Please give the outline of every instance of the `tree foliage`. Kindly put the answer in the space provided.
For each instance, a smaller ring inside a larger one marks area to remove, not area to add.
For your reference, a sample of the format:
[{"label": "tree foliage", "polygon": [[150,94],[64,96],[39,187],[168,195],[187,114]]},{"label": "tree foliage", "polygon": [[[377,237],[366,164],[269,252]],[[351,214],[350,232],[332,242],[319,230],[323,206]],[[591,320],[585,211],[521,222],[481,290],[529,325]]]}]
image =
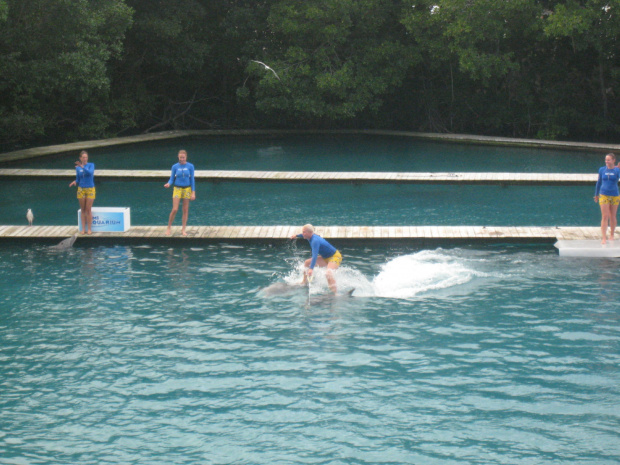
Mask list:
[{"label": "tree foliage", "polygon": [[178,128],[331,127],[385,128],[589,140],[612,140],[620,135],[618,41],[620,30],[620,0],[122,0],[0,0],[0,136],[3,141],[26,142],[57,141]]},{"label": "tree foliage", "polygon": [[121,0],[5,0],[4,23],[0,31],[0,136],[4,140],[27,140],[41,135],[62,134],[59,139],[68,139],[103,135],[109,123],[106,108],[111,82],[108,70],[108,62],[122,50],[125,30],[131,25],[131,9]]}]

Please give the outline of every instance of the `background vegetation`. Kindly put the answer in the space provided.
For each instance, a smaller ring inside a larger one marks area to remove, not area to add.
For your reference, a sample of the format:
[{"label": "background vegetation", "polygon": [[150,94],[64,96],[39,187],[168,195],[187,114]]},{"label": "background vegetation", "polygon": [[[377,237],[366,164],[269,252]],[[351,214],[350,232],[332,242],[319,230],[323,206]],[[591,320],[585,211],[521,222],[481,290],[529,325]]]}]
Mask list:
[{"label": "background vegetation", "polygon": [[0,142],[16,144],[58,142],[181,128],[377,128],[542,138],[612,141],[620,136],[619,75],[620,0],[91,0],[0,0]]}]

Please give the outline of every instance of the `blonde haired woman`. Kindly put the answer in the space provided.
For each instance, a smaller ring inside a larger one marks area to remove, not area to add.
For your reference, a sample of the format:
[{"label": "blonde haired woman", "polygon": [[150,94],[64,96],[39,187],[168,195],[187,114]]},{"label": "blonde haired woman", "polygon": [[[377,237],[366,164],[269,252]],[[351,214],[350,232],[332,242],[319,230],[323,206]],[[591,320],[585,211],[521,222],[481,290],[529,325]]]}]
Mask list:
[{"label": "blonde haired woman", "polygon": [[610,240],[614,240],[614,236],[617,223],[617,212],[620,201],[620,195],[618,187],[618,183],[620,179],[620,163],[615,167],[616,159],[615,154],[610,153],[605,156],[605,166],[600,168],[595,191],[594,201],[600,205],[602,219],[601,224],[602,244],[606,244],[607,238],[607,228],[610,227]]},{"label": "blonde haired woman", "polygon": [[178,151],[178,158],[179,162],[172,166],[170,180],[163,186],[167,188],[174,185],[173,194],[173,207],[169,216],[169,220],[166,232],[166,235],[171,235],[171,228],[180,204],[181,199],[183,200],[182,213],[182,235],[187,236],[186,230],[189,208],[189,202],[195,200],[195,191],[194,168],[193,164],[187,162],[187,152],[183,150]]},{"label": "blonde haired woman", "polygon": [[88,152],[84,150],[80,152],[78,161],[75,162],[76,174],[76,180],[70,183],[69,187],[78,186],[77,193],[77,198],[79,202],[81,213],[82,234],[92,234],[92,208],[96,195],[94,180],[94,175],[95,165],[88,162]]}]

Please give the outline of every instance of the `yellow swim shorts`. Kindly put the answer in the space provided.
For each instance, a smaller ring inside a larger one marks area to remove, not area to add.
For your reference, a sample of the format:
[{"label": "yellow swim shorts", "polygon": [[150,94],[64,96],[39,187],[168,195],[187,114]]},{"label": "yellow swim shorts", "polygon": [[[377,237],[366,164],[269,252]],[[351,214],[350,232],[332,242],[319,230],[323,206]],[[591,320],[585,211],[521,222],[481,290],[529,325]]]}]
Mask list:
[{"label": "yellow swim shorts", "polygon": [[77,199],[87,198],[88,199],[95,199],[96,193],[95,189],[94,187],[86,188],[78,187],[77,192]]},{"label": "yellow swim shorts", "polygon": [[173,198],[187,199],[191,199],[191,187],[177,187],[175,186],[173,190]]},{"label": "yellow swim shorts", "polygon": [[328,258],[324,258],[325,262],[329,263],[332,262],[336,263],[339,266],[341,263],[343,258],[340,252],[338,251],[336,251],[332,256]]},{"label": "yellow swim shorts", "polygon": [[599,204],[602,205],[610,205],[615,206],[620,205],[620,196],[610,196],[602,195],[603,194],[599,195]]}]

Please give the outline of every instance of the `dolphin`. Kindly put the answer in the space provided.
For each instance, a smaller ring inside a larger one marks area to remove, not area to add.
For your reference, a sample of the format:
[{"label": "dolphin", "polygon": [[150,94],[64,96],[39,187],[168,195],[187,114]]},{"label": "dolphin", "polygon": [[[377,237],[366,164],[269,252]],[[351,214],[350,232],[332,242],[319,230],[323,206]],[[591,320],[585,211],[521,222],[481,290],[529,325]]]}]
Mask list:
[{"label": "dolphin", "polygon": [[299,284],[289,284],[285,282],[277,282],[264,288],[260,291],[263,296],[270,297],[276,296],[296,294],[302,290],[306,290],[308,286]]},{"label": "dolphin", "polygon": [[355,288],[352,288],[341,294],[333,294],[331,291],[323,294],[308,295],[308,303],[317,303],[332,302],[336,300],[345,299],[352,297],[355,290]]},{"label": "dolphin", "polygon": [[69,238],[62,240],[59,244],[52,246],[48,247],[48,250],[55,251],[63,251],[71,248],[76,240],[77,238],[77,234],[75,234]]}]

